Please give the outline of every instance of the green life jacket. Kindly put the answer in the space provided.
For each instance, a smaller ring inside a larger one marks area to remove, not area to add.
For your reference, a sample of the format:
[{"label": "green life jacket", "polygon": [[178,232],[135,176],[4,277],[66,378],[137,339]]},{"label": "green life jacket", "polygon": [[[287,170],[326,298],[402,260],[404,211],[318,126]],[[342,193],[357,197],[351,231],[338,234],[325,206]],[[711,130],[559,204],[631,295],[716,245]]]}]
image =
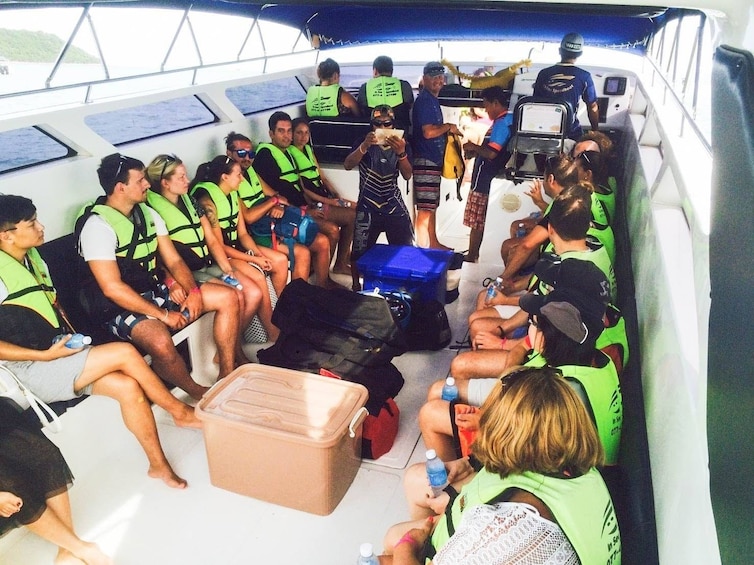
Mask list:
[{"label": "green life jacket", "polygon": [[29,268],[4,252],[0,251],[0,279],[6,288],[8,295],[0,306],[0,340],[24,347],[40,350],[49,348],[53,337],[62,332],[62,325],[54,306],[58,298],[46,265],[36,249],[28,249],[27,256]]},{"label": "green life jacket", "polygon": [[322,182],[311,146],[307,143],[304,148],[305,153],[292,144],[288,149],[288,152],[293,159],[298,172],[302,177],[307,179],[318,189],[322,186]]},{"label": "green life jacket", "polygon": [[246,172],[248,176],[248,180],[245,175],[239,186],[238,191],[239,198],[247,208],[250,208],[259,202],[261,202],[265,197],[261,183],[254,169],[250,167]]},{"label": "green life jacket", "polygon": [[613,230],[609,223],[607,214],[597,193],[593,191],[591,201],[591,206],[592,220],[591,225],[586,234],[591,235],[599,241],[605,248],[612,264],[615,262],[615,238]]},{"label": "green life jacket", "polygon": [[239,210],[238,196],[236,192],[226,195],[219,186],[212,182],[207,181],[197,183],[192,190],[192,195],[194,195],[201,189],[205,190],[212,200],[216,208],[218,217],[218,223],[222,231],[224,243],[233,247],[238,238],[238,234],[237,225]]},{"label": "green life jacket", "polygon": [[563,373],[565,379],[578,381],[584,389],[589,402],[587,408],[596,426],[597,432],[605,452],[605,462],[609,465],[616,465],[618,460],[623,418],[622,397],[618,375],[615,366],[608,356],[599,351],[596,360],[597,366],[588,367],[573,365],[565,365],[558,367]]},{"label": "green life jacket", "polygon": [[339,84],[334,84],[325,86],[312,86],[308,89],[306,99],[306,112],[309,117],[335,117],[339,115],[338,104],[340,90],[341,88]]},{"label": "green life jacket", "polygon": [[[146,204],[139,203],[134,206],[131,218],[126,217],[116,209],[104,204],[95,204],[91,209],[91,213],[101,216],[111,227],[114,231],[118,240],[115,252],[116,257],[129,258],[137,262],[145,271],[152,273],[156,267],[157,238],[156,227],[150,209]],[[135,229],[138,223],[139,229]]]},{"label": "green life jacket", "polygon": [[201,221],[189,197],[185,194],[179,195],[187,213],[161,195],[149,189],[147,196],[147,202],[165,220],[169,235],[172,240],[186,246],[199,258],[205,261],[209,260],[209,251],[207,247]]},{"label": "green life jacket", "polygon": [[444,546],[455,531],[455,525],[460,524],[464,510],[499,499],[506,490],[517,488],[530,493],[539,498],[550,510],[576,552],[582,565],[621,565],[621,537],[613,504],[604,482],[598,471],[593,467],[588,473],[576,478],[557,478],[529,472],[502,478],[496,474],[483,469],[467,484],[439,520],[431,538],[432,545],[437,550]]},{"label": "green life jacket", "polygon": [[595,194],[597,198],[601,203],[607,219],[611,225],[615,217],[616,203],[616,197],[615,190],[617,183],[614,177],[609,177],[607,185],[595,185]]},{"label": "green life jacket", "polygon": [[404,102],[402,92],[402,88],[400,80],[394,77],[381,76],[370,79],[366,84],[366,93],[367,107],[374,108],[380,105],[387,105],[394,108]]},{"label": "green life jacket", "polygon": [[[595,425],[602,445],[606,454],[606,463],[610,465],[617,464],[623,417],[622,398],[619,379],[615,366],[610,358],[599,350],[594,360],[597,366],[588,367],[573,365],[566,365],[558,366],[566,380],[574,380],[579,382],[587,397],[588,403],[586,407]],[[549,365],[540,352],[533,352],[523,366],[541,368]]]},{"label": "green life jacket", "polygon": [[290,155],[271,143],[260,143],[257,148],[257,153],[265,148],[270,151],[280,170],[280,179],[293,184],[298,191],[302,192],[299,182],[299,175],[294,162]]},{"label": "green life jacket", "polygon": [[612,348],[619,359],[614,359],[616,366],[621,368],[625,367],[629,359],[629,350],[626,329],[625,320],[618,308],[611,304],[609,304],[606,311],[606,326],[598,338],[596,344],[596,348],[603,351],[612,357]]}]

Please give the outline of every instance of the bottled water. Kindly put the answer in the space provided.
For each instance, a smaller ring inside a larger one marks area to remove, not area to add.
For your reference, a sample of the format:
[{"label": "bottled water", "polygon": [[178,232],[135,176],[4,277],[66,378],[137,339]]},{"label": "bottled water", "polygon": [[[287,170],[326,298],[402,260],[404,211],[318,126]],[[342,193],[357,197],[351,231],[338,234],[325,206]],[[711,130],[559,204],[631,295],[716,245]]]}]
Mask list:
[{"label": "bottled water", "polygon": [[372,543],[364,543],[360,545],[359,553],[359,557],[356,565],[379,565],[379,561],[378,557],[374,555]]},{"label": "bottled water", "polygon": [[455,400],[458,396],[458,388],[453,377],[447,377],[444,385],[442,389],[442,400],[451,401]]},{"label": "bottled water", "polygon": [[243,290],[243,287],[238,280],[229,274],[224,274],[219,278],[227,284],[234,287],[239,290]]},{"label": "bottled water", "polygon": [[444,463],[438,458],[435,449],[430,449],[426,451],[426,468],[429,481],[434,497],[438,496],[448,484],[448,478]]},{"label": "bottled water", "polygon": [[485,304],[489,304],[497,295],[500,291],[501,293],[503,288],[503,283],[502,278],[498,276],[487,288],[487,293],[485,299]]},{"label": "bottled water", "polygon": [[517,238],[521,238],[526,236],[526,230],[525,225],[523,222],[519,223],[515,234]]},{"label": "bottled water", "polygon": [[[78,349],[83,347],[92,343],[92,337],[78,333],[73,333],[70,338],[65,344],[66,347],[72,349]],[[59,334],[53,338],[53,344],[59,342],[69,334]]]}]

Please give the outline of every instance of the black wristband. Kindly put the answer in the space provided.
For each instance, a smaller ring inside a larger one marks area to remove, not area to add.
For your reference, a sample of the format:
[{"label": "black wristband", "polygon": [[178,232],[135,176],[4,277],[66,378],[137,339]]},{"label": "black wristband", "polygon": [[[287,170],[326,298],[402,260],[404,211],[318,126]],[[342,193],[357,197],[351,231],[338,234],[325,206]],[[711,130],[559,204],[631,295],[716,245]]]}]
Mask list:
[{"label": "black wristband", "polygon": [[407,152],[405,151],[397,155],[398,158],[401,159],[407,156]]}]

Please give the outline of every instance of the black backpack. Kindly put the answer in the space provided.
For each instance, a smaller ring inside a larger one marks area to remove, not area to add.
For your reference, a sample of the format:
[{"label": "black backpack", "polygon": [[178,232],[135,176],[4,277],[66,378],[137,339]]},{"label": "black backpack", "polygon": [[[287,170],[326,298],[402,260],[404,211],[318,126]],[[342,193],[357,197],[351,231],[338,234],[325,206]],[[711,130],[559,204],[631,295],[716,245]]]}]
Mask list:
[{"label": "black backpack", "polygon": [[290,282],[281,294],[271,320],[282,331],[274,346],[257,352],[260,363],[317,373],[323,369],[343,379],[363,384],[369,389],[370,397],[367,409],[373,414],[380,409],[386,399],[395,396],[401,389],[403,382],[402,374],[390,363],[393,357],[406,351],[405,337],[393,320],[388,303],[383,298],[363,295],[343,289],[324,289],[310,285],[301,279]]}]

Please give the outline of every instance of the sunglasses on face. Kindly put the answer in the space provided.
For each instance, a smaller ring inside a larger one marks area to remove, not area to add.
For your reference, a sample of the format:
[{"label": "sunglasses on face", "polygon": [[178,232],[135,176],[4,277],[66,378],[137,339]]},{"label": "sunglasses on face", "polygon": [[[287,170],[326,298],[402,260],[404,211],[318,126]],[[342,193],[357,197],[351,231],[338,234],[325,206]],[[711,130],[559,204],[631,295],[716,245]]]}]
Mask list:
[{"label": "sunglasses on face", "polygon": [[165,155],[164,157],[165,161],[159,178],[160,181],[163,180],[166,170],[167,166],[171,163],[173,163],[177,161],[177,157],[174,155]]},{"label": "sunglasses on face", "polygon": [[373,125],[380,128],[391,127],[393,126],[393,121],[389,120],[385,121],[380,121],[374,120],[376,121],[372,121],[372,125]]},{"label": "sunglasses on face", "polygon": [[237,149],[232,150],[237,154],[239,158],[243,159],[249,157],[247,158],[251,159],[255,158],[255,151],[253,150]]}]

